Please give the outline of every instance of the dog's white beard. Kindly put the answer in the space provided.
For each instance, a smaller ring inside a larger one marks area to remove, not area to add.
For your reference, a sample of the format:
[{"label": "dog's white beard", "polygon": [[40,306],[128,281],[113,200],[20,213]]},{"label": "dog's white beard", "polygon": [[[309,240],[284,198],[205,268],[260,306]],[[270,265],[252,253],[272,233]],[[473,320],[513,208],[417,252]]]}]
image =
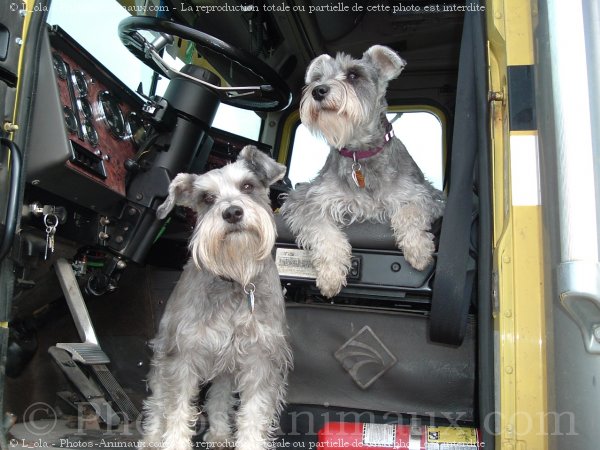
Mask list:
[{"label": "dog's white beard", "polygon": [[192,257],[196,266],[200,269],[205,269],[218,276],[233,280],[244,286],[251,282],[262,269],[263,261],[270,256],[275,241],[276,233],[273,221],[267,212],[258,207],[251,212],[245,209],[245,215],[256,214],[257,219],[253,220],[249,217],[244,218],[244,228],[231,232],[223,221],[218,213],[205,218],[195,232],[191,242]]},{"label": "dog's white beard", "polygon": [[316,131],[323,136],[328,143],[332,146],[339,149],[344,147],[347,143],[351,141],[353,136],[356,125],[349,121],[342,118],[338,113],[329,111],[321,111],[315,125],[313,132]]},{"label": "dog's white beard", "polygon": [[330,93],[323,101],[318,102],[313,99],[311,93],[314,84],[306,87],[300,106],[300,116],[302,121],[313,133],[322,135],[330,145],[338,149],[343,147],[353,140],[356,130],[361,128],[368,115],[353,89],[349,89],[344,83],[337,80],[330,85]]}]

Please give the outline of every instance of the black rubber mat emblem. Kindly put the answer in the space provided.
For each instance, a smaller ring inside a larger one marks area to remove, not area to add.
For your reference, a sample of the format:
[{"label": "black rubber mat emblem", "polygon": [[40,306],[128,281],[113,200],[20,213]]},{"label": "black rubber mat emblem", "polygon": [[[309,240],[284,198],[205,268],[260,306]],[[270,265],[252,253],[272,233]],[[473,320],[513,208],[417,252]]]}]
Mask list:
[{"label": "black rubber mat emblem", "polygon": [[361,389],[365,389],[370,386],[387,371],[396,364],[397,359],[377,336],[369,326],[364,326],[360,331],[353,336],[347,341],[335,352],[334,356]]}]

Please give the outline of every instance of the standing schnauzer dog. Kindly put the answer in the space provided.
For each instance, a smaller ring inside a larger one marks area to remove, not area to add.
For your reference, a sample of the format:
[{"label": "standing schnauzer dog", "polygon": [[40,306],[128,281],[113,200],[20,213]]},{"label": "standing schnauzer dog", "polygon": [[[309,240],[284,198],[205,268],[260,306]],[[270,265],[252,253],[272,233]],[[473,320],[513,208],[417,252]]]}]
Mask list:
[{"label": "standing schnauzer dog", "polygon": [[[241,150],[237,162],[201,175],[180,174],[170,183],[168,198],[157,210],[157,216],[164,219],[176,204],[192,208],[197,214],[197,223],[190,242],[191,258],[188,262],[167,304],[153,347],[154,353],[148,381],[152,394],[144,403],[144,446],[175,450],[190,449],[197,412],[194,404],[202,385],[211,382],[205,406],[210,424],[205,440],[217,446],[234,446],[246,450],[264,449],[272,438],[283,403],[287,374],[292,362],[291,351],[286,340],[284,300],[277,270],[270,254],[277,234],[268,194],[270,185],[284,176],[286,168],[250,145]],[[232,423],[236,402],[235,392],[239,394],[239,404],[235,414],[237,423]]]},{"label": "standing schnauzer dog", "polygon": [[303,123],[315,134],[323,136],[331,147],[326,163],[314,180],[291,192],[282,208],[282,214],[300,246],[308,250],[317,273],[317,286],[326,297],[334,297],[345,284],[351,260],[351,247],[342,228],[352,223],[365,221],[390,222],[399,248],[403,250],[406,259],[416,270],[422,270],[431,264],[434,249],[433,235],[428,232],[433,221],[442,215],[444,206],[443,194],[428,182],[399,139],[394,136],[392,128],[386,118],[387,104],[385,98],[388,83],[400,74],[406,63],[391,48],[377,45],[370,47],[358,61],[343,53],[333,57],[322,55],[313,60],[307,69],[306,84],[300,106],[300,116]]}]

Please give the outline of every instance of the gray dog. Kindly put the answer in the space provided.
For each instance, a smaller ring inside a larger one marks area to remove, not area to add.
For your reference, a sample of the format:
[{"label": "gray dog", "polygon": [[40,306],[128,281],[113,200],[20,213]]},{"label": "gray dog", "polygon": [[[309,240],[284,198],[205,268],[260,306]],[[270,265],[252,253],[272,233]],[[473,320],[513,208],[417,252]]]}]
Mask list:
[{"label": "gray dog", "polygon": [[[197,223],[190,242],[191,257],[167,304],[153,347],[154,354],[148,383],[153,394],[145,401],[144,436],[143,446],[182,450],[190,448],[197,412],[194,403],[202,385],[212,381],[205,406],[210,424],[205,440],[219,446],[234,446],[243,450],[258,450],[267,447],[276,427],[276,421],[283,405],[287,374],[292,362],[291,351],[286,340],[285,310],[281,286],[271,251],[275,241],[276,231],[268,195],[270,185],[284,176],[286,168],[250,145],[241,150],[237,162],[201,175],[180,174],[170,183],[168,199],[158,208],[157,217],[164,218],[176,204],[192,208],[197,214]],[[234,393],[240,393],[235,423],[230,423],[236,402]]]},{"label": "gray dog", "polygon": [[313,60],[307,69],[306,84],[300,106],[300,119],[313,133],[324,137],[331,147],[326,163],[315,179],[291,192],[282,208],[282,214],[300,246],[310,251],[312,262],[317,272],[316,283],[324,296],[334,297],[345,284],[351,260],[351,247],[342,229],[348,224],[365,221],[390,222],[399,248],[403,250],[406,259],[416,270],[422,270],[431,264],[434,250],[433,236],[428,231],[433,221],[442,215],[444,206],[443,194],[428,182],[399,139],[394,137],[392,128],[386,118],[387,104],[385,98],[388,82],[400,74],[406,63],[391,48],[375,45],[368,49],[359,60],[340,53],[334,58],[328,55],[322,55]]}]

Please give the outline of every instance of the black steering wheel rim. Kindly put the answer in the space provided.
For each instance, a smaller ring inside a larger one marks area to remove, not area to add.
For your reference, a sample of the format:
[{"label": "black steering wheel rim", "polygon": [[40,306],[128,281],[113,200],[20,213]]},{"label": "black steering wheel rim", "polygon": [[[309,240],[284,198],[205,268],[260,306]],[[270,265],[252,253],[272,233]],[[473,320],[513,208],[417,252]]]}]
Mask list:
[{"label": "black steering wheel rim", "polygon": [[291,103],[292,97],[291,92],[285,81],[270,67],[257,57],[255,57],[241,49],[232,46],[214,37],[195,29],[167,20],[150,17],[132,16],[121,21],[118,28],[119,37],[127,49],[139,59],[154,70],[168,78],[168,74],[151,59],[146,57],[145,40],[137,31],[146,30],[167,34],[190,40],[196,44],[222,56],[238,66],[264,81],[261,85],[270,85],[272,90],[261,90],[250,96],[228,97],[223,92],[218,92],[221,102],[240,108],[266,112],[283,110]]}]

